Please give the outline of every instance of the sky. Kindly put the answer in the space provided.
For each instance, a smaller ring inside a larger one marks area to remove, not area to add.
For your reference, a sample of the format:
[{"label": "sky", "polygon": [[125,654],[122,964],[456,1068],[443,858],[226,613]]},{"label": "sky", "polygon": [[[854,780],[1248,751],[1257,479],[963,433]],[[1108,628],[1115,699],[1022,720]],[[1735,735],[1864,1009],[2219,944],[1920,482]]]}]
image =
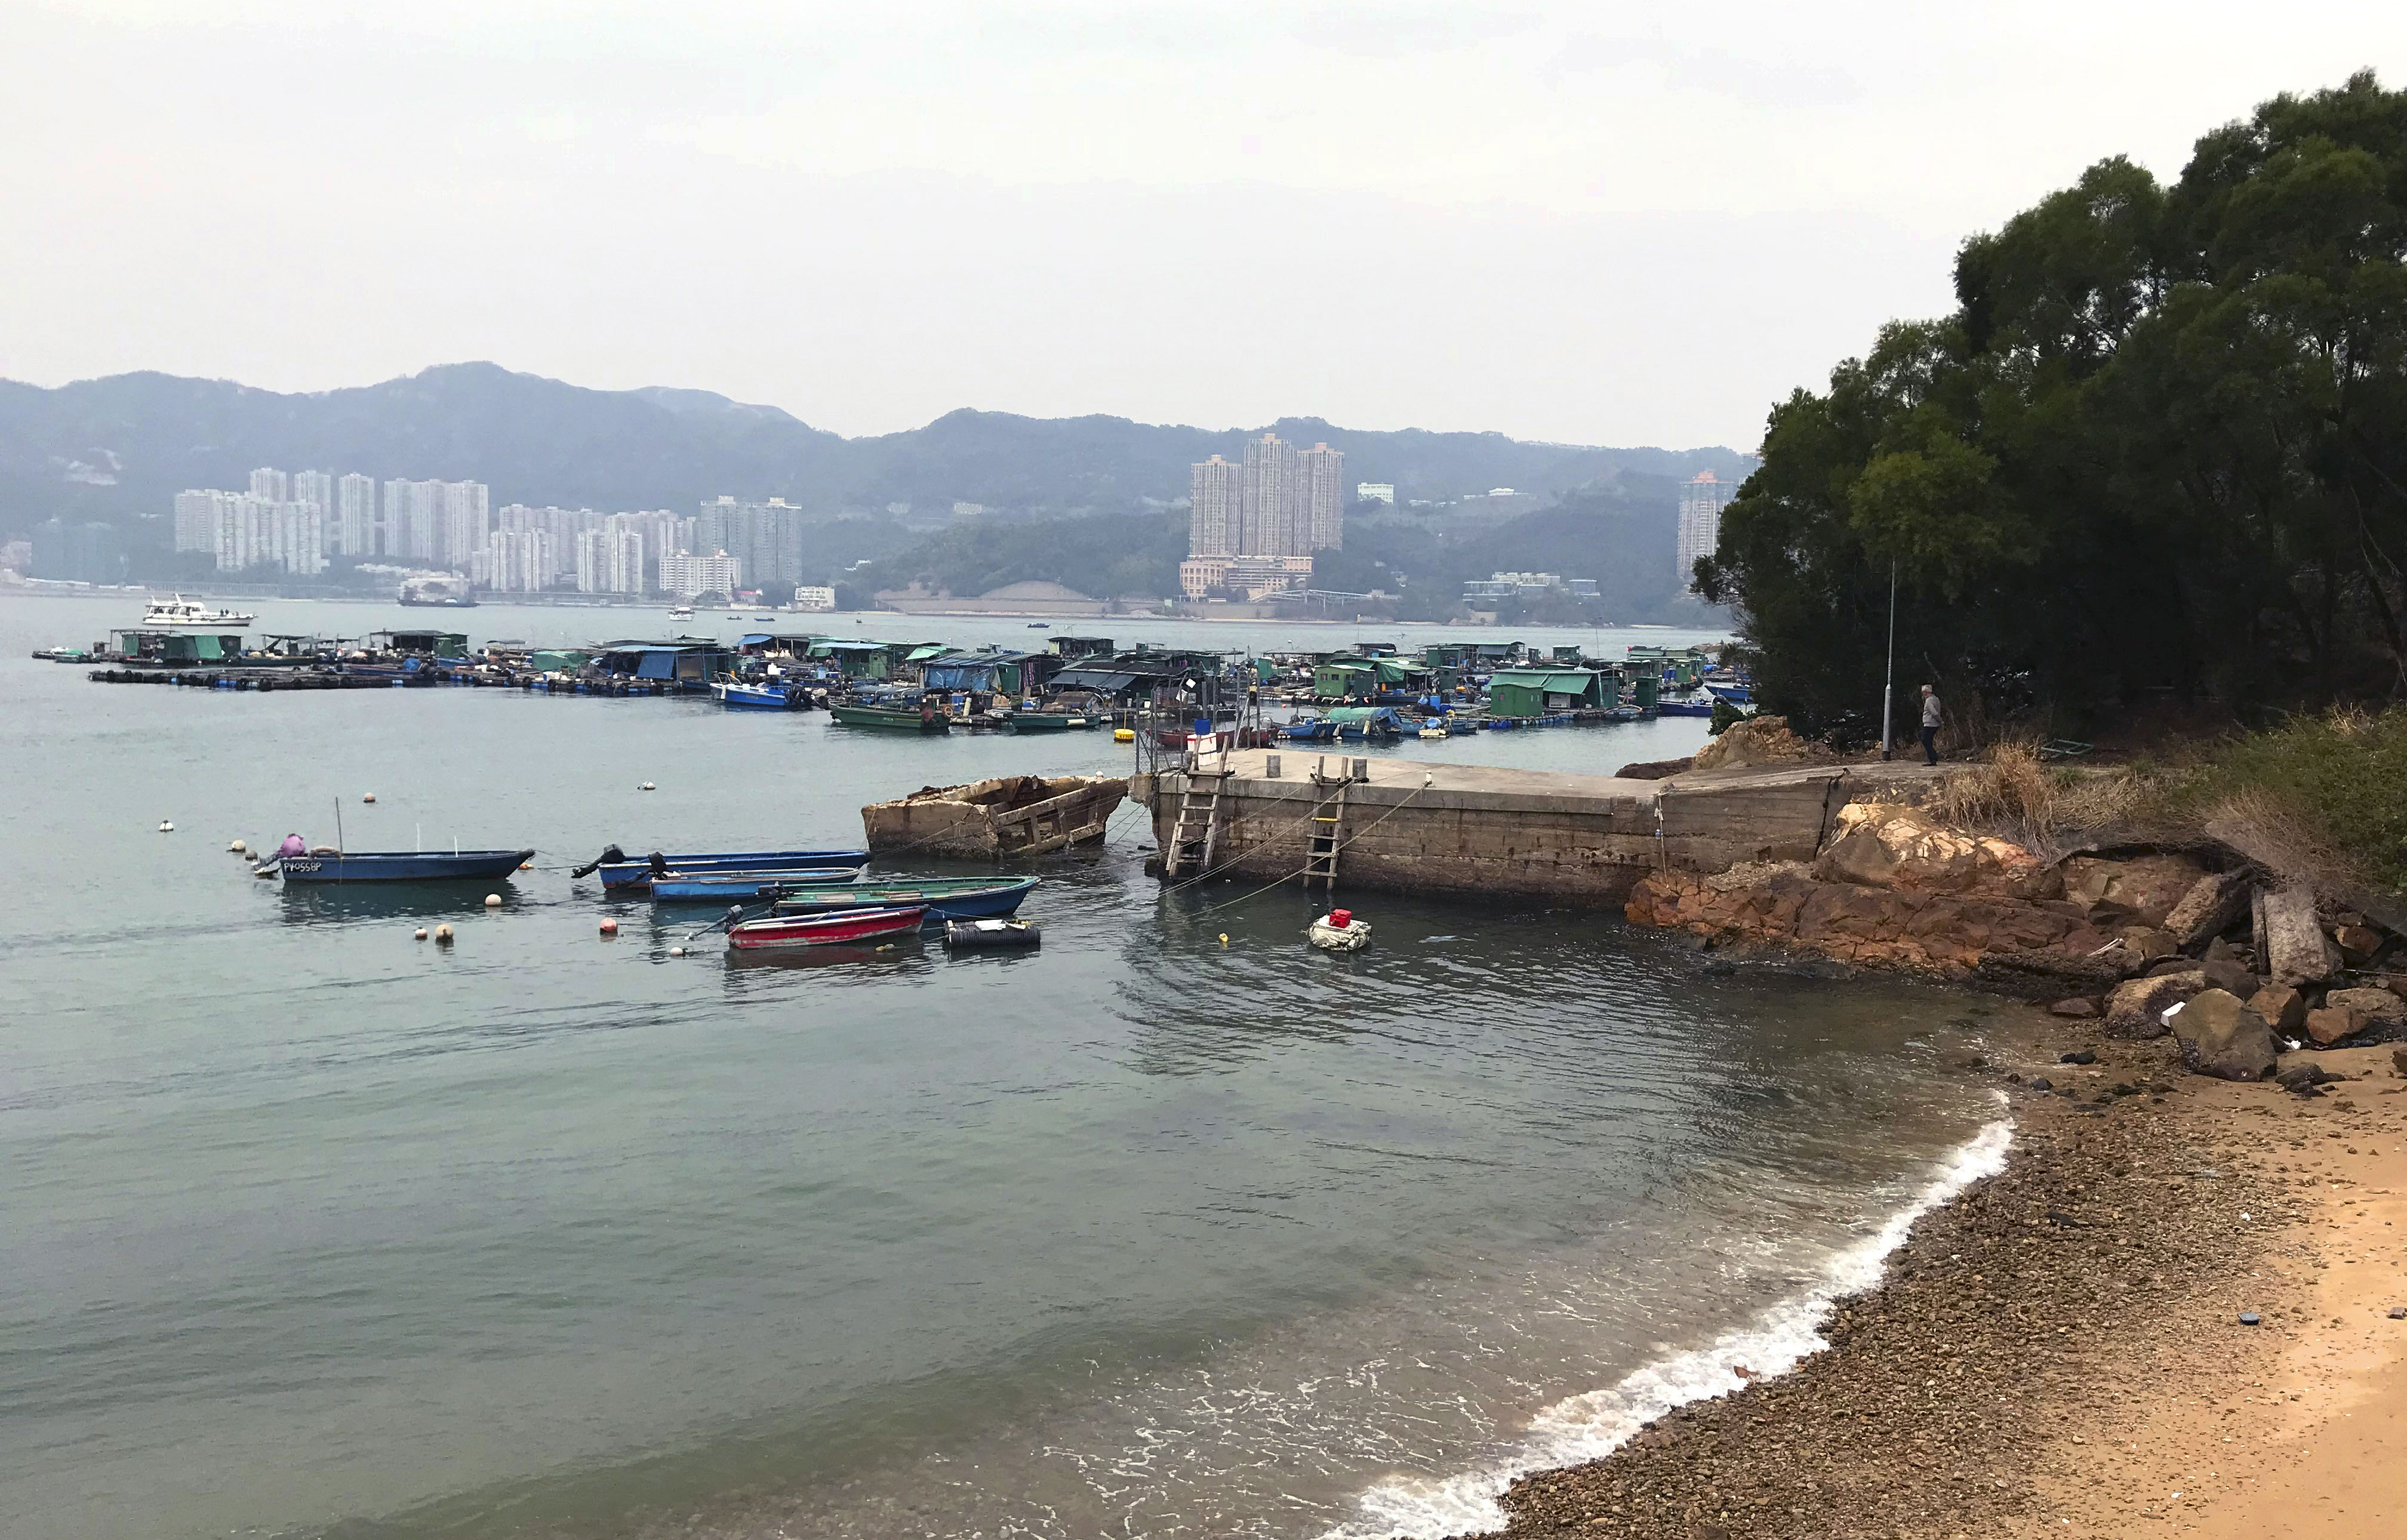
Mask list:
[{"label": "sky", "polygon": [[1357,429],[1474,430],[1579,444],[1755,447],[1769,406],[1864,349],[1883,321],[1946,311],[1954,250],[2112,153],[2176,177],[2196,136],[2281,91],[2314,91],[2365,66],[2407,83],[2407,7],[2358,3],[1957,6],[1860,4],[1230,3],[715,0],[5,0],[0,16],[0,376],[46,385],[144,367],[298,392],[361,384],[471,358],[605,389],[673,384],[772,405],[847,435],[898,431],[961,406],[1050,417],[1093,412],[1226,429],[1309,415]]}]

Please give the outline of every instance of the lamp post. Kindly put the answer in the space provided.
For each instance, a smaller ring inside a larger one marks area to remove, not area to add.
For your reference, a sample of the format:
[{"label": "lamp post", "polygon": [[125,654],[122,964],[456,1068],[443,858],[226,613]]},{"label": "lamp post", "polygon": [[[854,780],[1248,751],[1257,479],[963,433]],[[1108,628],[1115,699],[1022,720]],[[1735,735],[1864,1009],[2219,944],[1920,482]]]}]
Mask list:
[{"label": "lamp post", "polygon": [[1887,762],[1892,758],[1892,697],[1893,688],[1897,574],[1896,563],[1893,557],[1891,566],[1887,658],[1883,696],[1882,761]]}]

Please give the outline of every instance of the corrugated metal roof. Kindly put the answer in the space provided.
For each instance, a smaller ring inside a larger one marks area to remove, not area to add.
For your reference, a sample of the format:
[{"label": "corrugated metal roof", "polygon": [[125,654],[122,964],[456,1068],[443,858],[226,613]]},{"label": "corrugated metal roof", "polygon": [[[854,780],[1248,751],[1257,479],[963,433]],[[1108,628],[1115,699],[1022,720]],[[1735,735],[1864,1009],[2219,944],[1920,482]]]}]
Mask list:
[{"label": "corrugated metal roof", "polygon": [[1585,693],[1594,683],[1598,677],[1593,671],[1531,670],[1503,670],[1494,674],[1490,680],[1491,688],[1498,686],[1514,686],[1560,693]]}]

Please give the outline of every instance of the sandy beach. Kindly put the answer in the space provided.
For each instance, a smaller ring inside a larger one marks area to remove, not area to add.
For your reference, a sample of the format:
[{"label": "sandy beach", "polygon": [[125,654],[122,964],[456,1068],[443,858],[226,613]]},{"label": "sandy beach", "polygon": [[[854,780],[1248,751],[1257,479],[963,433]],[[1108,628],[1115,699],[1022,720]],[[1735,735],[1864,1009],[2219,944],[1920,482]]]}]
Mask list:
[{"label": "sandy beach", "polygon": [[1505,1499],[1514,1536],[1567,1534],[1721,1540],[1736,1537],[2109,1536],[2394,1536],[2407,1513],[2407,1463],[2398,1460],[2407,1405],[2407,1079],[2391,1047],[2288,1056],[2348,1077],[2311,1096],[2182,1073],[2172,1043],[2097,1040],[2035,1011],[1962,1067],[2005,1091],[2016,1128],[2007,1169],[1921,1220],[1875,1290],[1845,1303],[1824,1332],[1830,1346],[1788,1374],[1678,1411],[1602,1461],[1518,1481]]}]

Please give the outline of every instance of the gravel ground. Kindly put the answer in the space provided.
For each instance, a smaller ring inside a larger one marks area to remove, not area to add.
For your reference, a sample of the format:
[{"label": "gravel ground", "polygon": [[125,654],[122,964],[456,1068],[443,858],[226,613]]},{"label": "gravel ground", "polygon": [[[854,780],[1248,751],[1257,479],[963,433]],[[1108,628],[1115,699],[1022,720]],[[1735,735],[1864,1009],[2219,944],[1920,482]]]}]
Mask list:
[{"label": "gravel ground", "polygon": [[[2035,1042],[1968,1072],[1995,1077],[2014,1099],[2018,1135],[2006,1170],[1924,1219],[1896,1255],[1881,1288],[1846,1303],[1824,1333],[1831,1345],[1790,1375],[1677,1412],[1599,1462],[1526,1477],[1505,1498],[1512,1536],[1563,1534],[1722,1540],[1736,1536],[1908,1537],[1988,1534],[2049,1517],[2033,1473],[2044,1467],[2060,1492],[2068,1468],[2077,1489],[2084,1447],[2156,1388],[2194,1369],[2236,1376],[2268,1373],[2304,1293],[2296,1283],[2250,1276],[2301,1205],[2225,1105],[2200,1105],[2228,1089],[2278,1100],[2274,1087],[2228,1088],[2182,1076],[2168,1044]],[[2095,1047],[2095,1066],[2058,1067],[2056,1049]],[[2258,1311],[2272,1331],[2241,1324],[2242,1307]],[[2052,1091],[2032,1089],[2033,1074],[2057,1082]]]}]

